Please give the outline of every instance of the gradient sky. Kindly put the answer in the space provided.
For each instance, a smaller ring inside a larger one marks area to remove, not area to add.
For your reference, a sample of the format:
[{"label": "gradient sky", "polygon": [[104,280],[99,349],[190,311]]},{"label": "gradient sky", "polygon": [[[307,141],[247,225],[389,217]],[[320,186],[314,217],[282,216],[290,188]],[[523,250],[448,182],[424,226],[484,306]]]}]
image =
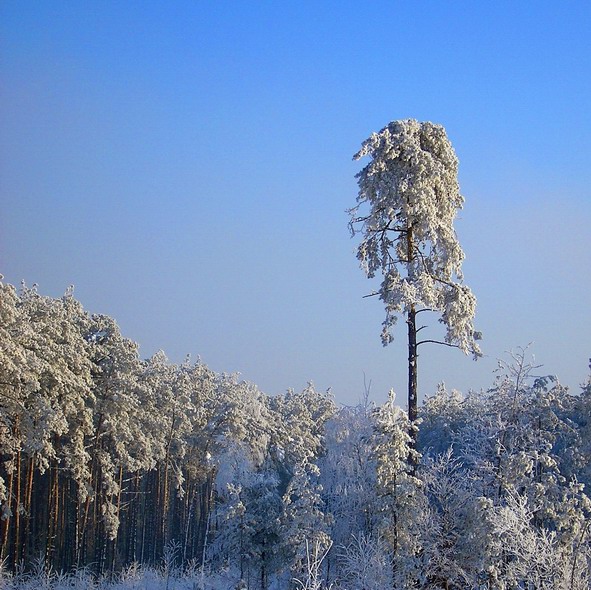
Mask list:
[{"label": "gradient sky", "polygon": [[406,383],[405,325],[399,326],[397,343],[382,349],[379,336],[384,312],[378,299],[362,297],[376,287],[358,268],[344,210],[354,205],[357,189],[354,176],[363,164],[351,160],[363,140],[392,120],[410,117],[444,124],[460,159],[460,184],[467,201],[455,228],[466,253],[465,280],[478,298],[476,325],[484,334],[484,358],[476,363],[456,350],[435,346],[421,350],[419,384],[422,395],[431,394],[439,381],[464,391],[491,386],[497,358],[529,342],[541,374],[555,374],[575,391],[586,377],[591,349],[591,4],[587,2],[358,2],[40,1],[6,0],[0,4],[0,271],[9,283],[38,283],[41,293],[58,296],[71,284],[87,309],[116,317],[125,335],[139,342],[144,358],[162,348],[173,362],[197,355],[216,372],[237,372],[269,394],[303,388],[310,379],[320,389],[332,388],[338,402],[355,403],[363,391],[364,374],[372,383],[372,397],[381,402],[393,386],[403,402]]}]

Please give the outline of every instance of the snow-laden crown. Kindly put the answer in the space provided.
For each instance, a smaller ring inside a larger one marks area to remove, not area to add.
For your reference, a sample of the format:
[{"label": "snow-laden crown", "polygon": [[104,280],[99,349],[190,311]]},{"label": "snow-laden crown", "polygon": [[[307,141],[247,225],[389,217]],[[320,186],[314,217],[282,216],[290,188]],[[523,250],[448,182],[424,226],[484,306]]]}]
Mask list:
[{"label": "snow-laden crown", "polygon": [[[447,327],[446,342],[456,345],[465,352],[480,353],[474,339],[473,322],[476,300],[469,288],[462,284],[461,264],[465,258],[452,224],[464,201],[457,181],[458,159],[443,127],[436,124],[408,119],[390,123],[378,133],[373,133],[364,143],[354,159],[370,156],[371,160],[357,175],[359,190],[356,206],[349,211],[351,216],[350,227],[352,234],[362,233],[363,237],[356,254],[368,277],[373,277],[379,269],[384,277],[378,294],[387,307],[382,338],[385,345],[392,341],[391,329],[396,321],[396,316],[412,308],[433,310],[441,314],[440,320]],[[365,215],[359,211],[367,204],[370,211]]]}]

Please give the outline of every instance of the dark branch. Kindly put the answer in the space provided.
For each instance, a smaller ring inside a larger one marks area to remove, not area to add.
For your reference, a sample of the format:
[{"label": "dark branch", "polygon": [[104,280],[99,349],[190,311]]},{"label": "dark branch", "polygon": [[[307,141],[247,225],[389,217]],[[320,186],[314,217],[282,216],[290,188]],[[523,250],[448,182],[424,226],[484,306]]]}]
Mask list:
[{"label": "dark branch", "polygon": [[[20,400],[15,397],[14,397],[3,392],[1,394],[0,392],[0,396],[10,400],[17,404],[21,407],[26,410],[26,407],[24,403]],[[7,383],[4,384],[7,385],[11,385],[13,384]]]},{"label": "dark branch", "polygon": [[425,340],[421,341],[416,344],[417,347],[422,344],[427,343],[432,343],[446,346],[454,348],[460,348],[458,345],[445,342],[441,341],[433,340],[428,339],[430,340]]}]

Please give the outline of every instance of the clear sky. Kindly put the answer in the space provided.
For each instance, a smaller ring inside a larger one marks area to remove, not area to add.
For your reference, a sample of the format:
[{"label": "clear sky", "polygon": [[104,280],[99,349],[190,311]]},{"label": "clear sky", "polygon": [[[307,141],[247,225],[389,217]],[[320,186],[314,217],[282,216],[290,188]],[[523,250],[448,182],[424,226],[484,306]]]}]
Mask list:
[{"label": "clear sky", "polygon": [[338,402],[354,403],[363,391],[364,372],[378,402],[394,387],[404,400],[406,366],[404,323],[399,326],[398,342],[382,349],[379,336],[383,312],[379,300],[362,296],[376,287],[358,268],[344,210],[355,204],[357,189],[354,176],[362,164],[351,160],[363,140],[392,120],[410,117],[444,124],[460,159],[460,184],[467,201],[455,228],[466,253],[465,279],[479,300],[476,325],[484,334],[484,358],[476,363],[457,351],[440,346],[421,350],[419,390],[430,395],[439,381],[465,391],[490,386],[496,361],[504,352],[529,343],[543,374],[554,373],[575,390],[586,377],[591,349],[591,4],[587,2],[445,2],[117,1],[109,2],[4,0],[0,5],[0,271],[10,283],[38,283],[41,293],[58,296],[71,284],[87,309],[116,317],[125,335],[139,342],[145,358],[161,348],[175,362],[191,353],[219,372],[237,372],[269,394],[302,388],[311,379],[319,389],[332,388]]}]

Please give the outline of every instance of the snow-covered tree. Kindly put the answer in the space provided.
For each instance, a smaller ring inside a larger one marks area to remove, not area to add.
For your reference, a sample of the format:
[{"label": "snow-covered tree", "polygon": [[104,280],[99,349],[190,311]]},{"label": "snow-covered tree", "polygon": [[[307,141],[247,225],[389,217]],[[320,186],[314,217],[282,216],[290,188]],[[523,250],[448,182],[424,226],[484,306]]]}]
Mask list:
[{"label": "snow-covered tree", "polygon": [[350,542],[339,547],[339,580],[343,582],[346,588],[369,590],[383,590],[392,585],[392,566],[390,556],[385,543],[379,535],[371,535],[361,534],[352,536]]},{"label": "snow-covered tree", "polygon": [[319,479],[320,471],[318,467],[318,459],[325,451],[324,431],[326,422],[334,413],[336,408],[330,395],[320,393],[310,384],[300,394],[290,391],[283,396],[270,399],[270,406],[278,415],[280,426],[277,438],[274,443],[278,466],[283,486],[283,509],[281,519],[281,550],[286,566],[290,566],[294,572],[300,570],[304,567],[306,556],[306,543],[319,544],[328,548],[330,540],[327,531],[327,521],[321,494],[322,489]]},{"label": "snow-covered tree", "polygon": [[[576,425],[575,435],[571,439],[564,442],[563,454],[567,460],[569,473],[572,476],[576,476],[578,480],[585,484],[589,491],[591,488],[591,373],[584,384],[582,384],[582,390],[579,396],[573,398],[573,402],[569,412],[572,423]],[[591,371],[591,359],[589,368]]]},{"label": "snow-covered tree", "polygon": [[422,484],[415,471],[415,467],[419,459],[417,451],[413,448],[413,430],[417,427],[395,403],[395,395],[391,389],[388,402],[375,410],[374,456],[376,461],[380,527],[378,532],[388,546],[391,556],[393,588],[412,588],[421,580],[421,534],[426,514]]},{"label": "snow-covered tree", "polygon": [[[81,329],[86,317],[81,305],[74,299],[70,290],[61,298],[56,299],[40,295],[35,287],[29,288],[23,284],[18,299],[3,299],[15,303],[20,326],[5,324],[12,336],[12,346],[4,349],[19,366],[18,373],[6,377],[11,382],[6,400],[13,404],[2,407],[3,422],[10,424],[14,445],[13,456],[5,465],[10,475],[9,488],[11,492],[14,520],[6,520],[4,527],[13,526],[13,556],[16,561],[38,548],[43,548],[46,559],[52,560],[55,552],[67,553],[72,544],[66,531],[58,531],[59,523],[67,506],[58,493],[60,482],[64,482],[64,470],[79,483],[84,479],[87,455],[83,445],[83,437],[92,431],[92,416],[85,404],[91,393],[91,366]],[[43,479],[49,483],[49,509],[45,526],[38,528],[38,520],[34,518],[35,504],[33,490],[44,484]],[[10,370],[10,361],[4,368]]]},{"label": "snow-covered tree", "polygon": [[[320,481],[327,512],[331,515],[332,522],[330,534],[336,548],[349,545],[353,539],[369,538],[377,532],[378,516],[377,510],[376,467],[372,452],[372,441],[373,425],[370,408],[359,406],[342,408],[326,423],[326,453],[318,460],[321,472]],[[332,555],[328,555],[327,562],[332,563]]]},{"label": "snow-covered tree", "polygon": [[[385,346],[393,340],[392,329],[399,315],[405,316],[408,329],[408,410],[411,423],[417,419],[417,349],[422,343],[435,342],[457,347],[477,357],[480,353],[473,324],[476,300],[469,288],[463,284],[461,267],[464,257],[453,226],[454,219],[464,200],[460,193],[457,178],[458,160],[442,126],[410,119],[392,122],[366,140],[354,160],[369,156],[372,160],[357,175],[359,190],[356,206],[349,210],[351,217],[349,226],[353,235],[361,232],[362,240],[357,249],[357,258],[370,279],[380,272],[383,276],[378,295],[385,305],[386,317],[383,323],[382,341]],[[417,327],[417,314],[424,311],[436,311],[447,331],[442,342],[427,338],[420,340],[418,334],[422,327]]]},{"label": "snow-covered tree", "polygon": [[447,451],[433,457],[427,456],[420,468],[420,478],[423,482],[426,498],[426,511],[424,527],[421,531],[422,561],[425,571],[424,588],[431,590],[442,588],[478,588],[478,578],[488,563],[486,559],[491,527],[483,526],[482,503],[461,460],[454,456],[453,447],[449,447]]},{"label": "snow-covered tree", "polygon": [[[562,587],[570,587],[569,577],[586,576],[589,545],[589,511],[591,504],[577,476],[584,474],[583,435],[585,420],[580,411],[584,396],[574,397],[552,377],[535,377],[532,373],[535,368],[525,358],[525,351],[521,350],[512,355],[511,363],[501,363],[498,378],[491,389],[463,397],[456,392],[449,394],[441,386],[435,396],[428,398],[421,413],[424,420],[420,442],[426,457],[418,475],[424,480],[429,506],[429,534],[424,540],[424,555],[429,557],[427,571],[431,580],[444,580],[452,587],[478,587],[479,580],[493,588],[521,587],[529,577]],[[440,455],[440,447],[449,445],[448,451]]]},{"label": "snow-covered tree", "polygon": [[216,483],[216,507],[215,520],[218,524],[214,540],[210,547],[211,562],[216,568],[229,567],[234,569],[237,580],[242,580],[247,587],[266,589],[268,574],[276,568],[275,559],[278,537],[279,518],[282,508],[281,495],[278,490],[278,480],[276,472],[268,463],[260,466],[255,465],[249,448],[241,441],[227,439],[225,447],[217,458]]},{"label": "snow-covered tree", "polygon": [[524,495],[512,492],[507,495],[504,502],[498,506],[490,506],[483,516],[491,522],[491,554],[496,558],[486,570],[487,588],[533,588],[541,590],[587,590],[591,581],[589,562],[591,555],[589,545],[583,537],[587,534],[588,520],[583,530],[577,529],[577,539],[575,543],[565,543],[559,532],[550,528],[540,527],[529,501]]},{"label": "snow-covered tree", "polygon": [[0,285],[0,561],[12,570],[37,569],[50,584],[47,567],[65,571],[79,564],[100,571],[116,571],[136,561],[154,567],[164,559],[166,583],[176,575],[175,558],[200,572],[197,587],[204,587],[209,570],[223,588],[269,589],[297,585],[371,590],[385,587],[435,589],[587,588],[591,569],[591,501],[587,495],[591,477],[591,384],[585,382],[581,395],[572,394],[552,376],[537,376],[521,350],[504,364],[492,388],[463,395],[442,386],[424,402],[417,448],[412,443],[418,427],[391,399],[381,407],[336,408],[330,395],[317,392],[311,385],[301,392],[269,397],[234,375],[214,373],[202,363],[171,364],[161,352],[142,362],[136,344],[122,335],[112,317],[88,314],[70,291],[58,299],[41,295],[34,288]]}]

